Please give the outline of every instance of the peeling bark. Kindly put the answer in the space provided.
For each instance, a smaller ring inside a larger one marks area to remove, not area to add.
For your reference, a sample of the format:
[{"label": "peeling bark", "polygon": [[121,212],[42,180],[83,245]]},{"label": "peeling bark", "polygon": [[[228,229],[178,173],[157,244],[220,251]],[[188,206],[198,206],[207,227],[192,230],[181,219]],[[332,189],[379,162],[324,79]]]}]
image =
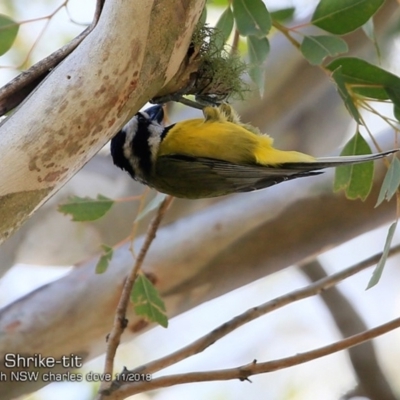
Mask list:
[{"label": "peeling bark", "polygon": [[[204,1],[191,1],[183,2],[175,0],[162,1],[148,0],[138,2],[120,1],[106,1],[97,26],[62,63],[50,73],[42,83],[0,127],[1,174],[0,179],[0,206],[3,214],[10,218],[0,218],[0,243],[8,237],[42,204],[74,175],[146,101],[153,97],[177,72],[186,54],[193,30],[204,6]],[[29,206],[20,199],[30,192]]]}]

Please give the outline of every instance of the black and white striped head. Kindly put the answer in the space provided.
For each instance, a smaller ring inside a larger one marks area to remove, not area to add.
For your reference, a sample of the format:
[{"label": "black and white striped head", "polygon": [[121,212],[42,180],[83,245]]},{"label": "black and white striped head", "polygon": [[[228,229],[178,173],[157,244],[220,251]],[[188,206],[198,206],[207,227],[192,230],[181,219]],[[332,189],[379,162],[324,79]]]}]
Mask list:
[{"label": "black and white striped head", "polygon": [[152,168],[156,160],[158,149],[163,135],[164,127],[162,124],[164,114],[162,106],[156,105],[138,113],[119,131],[111,141],[111,154],[115,165],[128,172],[133,178],[142,182],[147,182],[147,177],[151,174]]}]

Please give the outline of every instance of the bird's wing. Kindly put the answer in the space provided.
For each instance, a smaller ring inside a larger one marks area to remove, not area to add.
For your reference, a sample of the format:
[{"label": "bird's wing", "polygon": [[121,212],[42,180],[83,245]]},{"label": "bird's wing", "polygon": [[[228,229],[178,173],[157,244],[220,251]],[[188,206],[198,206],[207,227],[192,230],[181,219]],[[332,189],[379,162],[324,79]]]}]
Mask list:
[{"label": "bird's wing", "polygon": [[156,163],[157,189],[164,192],[180,197],[198,198],[213,197],[238,192],[246,192],[266,188],[285,181],[302,177],[321,174],[321,169],[332,167],[361,163],[381,158],[398,150],[399,149],[368,155],[331,157],[319,158],[311,162],[285,163],[278,167],[271,167],[252,164],[237,164],[212,158],[192,157],[184,155],[169,155],[159,156]]},{"label": "bird's wing", "polygon": [[[280,168],[252,165],[240,165],[214,159],[193,157],[177,155],[170,155],[168,156],[160,156],[157,160],[155,173],[157,177],[159,189],[168,193],[174,191],[176,196],[197,198],[200,197],[211,197],[238,192],[246,192],[269,187],[287,180],[313,175],[320,174],[321,172],[311,171],[312,167],[310,166],[308,171],[303,169],[289,168]],[[173,180],[173,188],[168,185]],[[191,195],[186,195],[189,191]]]},{"label": "bird's wing", "polygon": [[311,169],[315,170],[346,165],[350,165],[362,163],[379,159],[391,154],[399,151],[399,148],[379,153],[363,155],[346,156],[326,157],[322,157],[318,158],[312,163],[307,162],[303,163],[288,163],[282,164],[287,168],[293,168],[299,170],[308,171]]}]

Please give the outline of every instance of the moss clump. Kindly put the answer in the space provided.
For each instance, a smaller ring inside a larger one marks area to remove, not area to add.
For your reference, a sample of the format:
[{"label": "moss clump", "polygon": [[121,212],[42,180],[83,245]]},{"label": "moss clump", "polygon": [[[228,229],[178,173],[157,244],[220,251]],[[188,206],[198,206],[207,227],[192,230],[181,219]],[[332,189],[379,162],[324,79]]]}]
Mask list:
[{"label": "moss clump", "polygon": [[193,35],[192,44],[194,50],[198,55],[200,63],[195,79],[195,84],[190,94],[195,94],[197,98],[210,97],[219,100],[223,100],[229,97],[243,98],[243,93],[249,89],[242,79],[242,75],[247,69],[246,65],[238,55],[229,53],[224,42],[222,33],[219,30],[202,25],[197,27]]},{"label": "moss clump", "polygon": [[200,21],[195,30],[185,59],[181,66],[180,70],[177,74],[159,93],[157,97],[151,100],[155,103],[164,103],[168,101],[179,101],[185,103],[183,96],[188,95],[194,95],[197,101],[202,104],[214,104],[219,103],[229,98],[237,98],[242,99],[245,92],[249,89],[242,79],[243,74],[247,69],[247,65],[242,61],[238,55],[228,52],[221,32],[215,28],[208,27]]}]

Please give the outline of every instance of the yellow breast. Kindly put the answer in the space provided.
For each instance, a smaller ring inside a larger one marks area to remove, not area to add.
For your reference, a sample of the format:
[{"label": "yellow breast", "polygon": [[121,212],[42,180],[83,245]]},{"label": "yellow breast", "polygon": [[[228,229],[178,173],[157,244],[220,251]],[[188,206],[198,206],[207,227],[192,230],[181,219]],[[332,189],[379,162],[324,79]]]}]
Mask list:
[{"label": "yellow breast", "polygon": [[203,119],[193,119],[177,123],[170,129],[161,144],[158,156],[178,154],[196,157],[204,157],[217,159],[239,164],[254,164],[269,165],[273,166],[288,162],[311,162],[316,159],[308,155],[291,151],[283,151],[273,148],[273,139],[267,135],[260,135],[252,132],[237,124],[225,121],[206,121]]}]

